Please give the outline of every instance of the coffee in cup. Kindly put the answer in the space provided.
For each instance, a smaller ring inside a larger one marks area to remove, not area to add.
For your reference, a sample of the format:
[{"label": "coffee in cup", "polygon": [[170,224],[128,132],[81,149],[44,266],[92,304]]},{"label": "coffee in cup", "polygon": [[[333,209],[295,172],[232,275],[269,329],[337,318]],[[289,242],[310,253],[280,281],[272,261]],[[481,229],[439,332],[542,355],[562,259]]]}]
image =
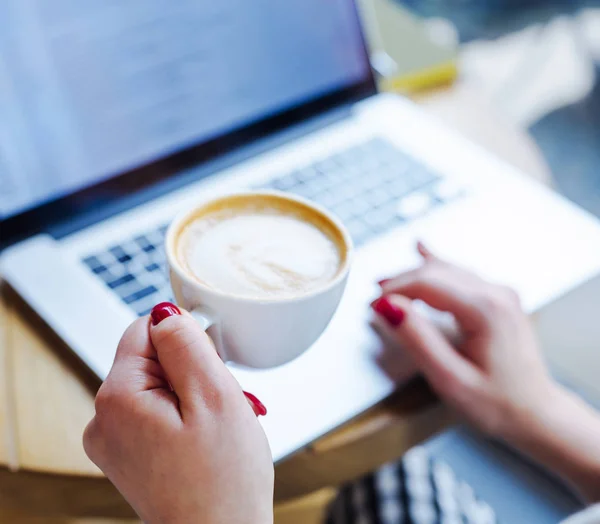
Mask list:
[{"label": "coffee in cup", "polygon": [[344,264],[347,255],[343,237],[337,227],[323,214],[296,201],[274,195],[246,196],[235,195],[213,202],[197,210],[183,227],[176,243],[177,260],[191,277],[210,288],[232,295],[250,298],[288,298],[299,297],[325,286],[338,275]]},{"label": "coffee in cup", "polygon": [[278,192],[249,192],[220,197],[202,204],[175,219],[167,232],[166,251],[170,269],[171,283],[176,299],[210,334],[222,359],[258,369],[281,365],[297,357],[310,347],[324,331],[336,310],[344,291],[351,262],[352,244],[349,234],[337,218],[324,209],[301,198]]}]

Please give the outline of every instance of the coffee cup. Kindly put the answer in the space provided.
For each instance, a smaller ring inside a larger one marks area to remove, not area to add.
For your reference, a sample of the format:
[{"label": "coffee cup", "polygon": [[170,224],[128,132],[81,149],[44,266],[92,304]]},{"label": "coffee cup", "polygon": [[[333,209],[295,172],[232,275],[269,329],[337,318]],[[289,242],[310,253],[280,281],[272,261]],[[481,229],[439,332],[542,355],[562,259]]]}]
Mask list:
[{"label": "coffee cup", "polygon": [[303,353],[320,337],[337,309],[345,288],[351,263],[353,246],[349,234],[338,218],[323,208],[302,198],[275,191],[249,191],[225,195],[202,203],[182,213],[171,223],[166,236],[166,250],[172,286],[177,303],[189,311],[209,334],[223,360],[254,368],[270,368],[289,362]]}]

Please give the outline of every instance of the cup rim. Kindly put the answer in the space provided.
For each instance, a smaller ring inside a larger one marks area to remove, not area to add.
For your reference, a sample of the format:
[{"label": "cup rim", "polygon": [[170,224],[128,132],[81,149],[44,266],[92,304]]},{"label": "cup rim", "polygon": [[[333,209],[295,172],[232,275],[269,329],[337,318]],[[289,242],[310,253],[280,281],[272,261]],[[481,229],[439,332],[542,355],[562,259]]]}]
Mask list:
[{"label": "cup rim", "polygon": [[[306,300],[322,294],[334,288],[347,278],[354,254],[354,244],[347,229],[336,215],[322,206],[303,197],[276,190],[240,190],[221,193],[206,198],[201,202],[178,213],[169,225],[165,240],[165,248],[169,268],[177,273],[178,277],[187,284],[224,299],[231,299],[239,302],[254,303],[282,304]],[[334,278],[325,285],[304,294],[293,296],[271,297],[255,297],[228,293],[209,286],[193,278],[183,268],[177,259],[175,245],[175,238],[182,224],[200,208],[212,202],[233,197],[243,197],[245,196],[274,196],[286,200],[290,200],[310,208],[325,216],[340,232],[346,248],[346,254],[344,263]]]}]

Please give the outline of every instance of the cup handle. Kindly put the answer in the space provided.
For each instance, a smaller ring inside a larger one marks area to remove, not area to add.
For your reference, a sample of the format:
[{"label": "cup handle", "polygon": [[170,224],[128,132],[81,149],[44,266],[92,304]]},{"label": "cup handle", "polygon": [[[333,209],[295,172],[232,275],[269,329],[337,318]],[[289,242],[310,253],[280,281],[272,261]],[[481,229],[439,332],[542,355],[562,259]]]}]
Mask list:
[{"label": "cup handle", "polygon": [[199,307],[194,309],[190,312],[193,318],[199,323],[202,328],[209,336],[212,340],[219,355],[224,362],[228,360],[224,349],[221,332],[220,325],[216,317],[212,313],[201,307]]}]

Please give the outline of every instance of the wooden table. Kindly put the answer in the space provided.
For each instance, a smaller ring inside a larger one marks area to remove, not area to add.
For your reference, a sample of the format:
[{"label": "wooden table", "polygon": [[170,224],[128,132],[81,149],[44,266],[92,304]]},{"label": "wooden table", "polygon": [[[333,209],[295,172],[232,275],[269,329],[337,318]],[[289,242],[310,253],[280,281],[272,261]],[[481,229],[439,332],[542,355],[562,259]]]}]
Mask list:
[{"label": "wooden table", "polygon": [[[39,518],[38,522],[61,524],[85,522],[76,518],[87,516],[119,518],[134,517],[132,511],[112,486],[86,457],[81,444],[82,431],[92,415],[94,393],[99,384],[74,362],[60,342],[6,287],[2,285],[0,305],[0,521],[17,524]],[[309,522],[336,491],[325,488],[356,477],[388,461],[399,457],[404,451],[450,424],[453,417],[444,407],[436,402],[423,383],[417,381],[358,419],[309,447],[277,468],[276,481],[277,522]],[[549,182],[548,170],[538,150],[527,135],[504,122],[474,91],[460,85],[419,100],[428,109],[481,144],[541,181]]]}]

